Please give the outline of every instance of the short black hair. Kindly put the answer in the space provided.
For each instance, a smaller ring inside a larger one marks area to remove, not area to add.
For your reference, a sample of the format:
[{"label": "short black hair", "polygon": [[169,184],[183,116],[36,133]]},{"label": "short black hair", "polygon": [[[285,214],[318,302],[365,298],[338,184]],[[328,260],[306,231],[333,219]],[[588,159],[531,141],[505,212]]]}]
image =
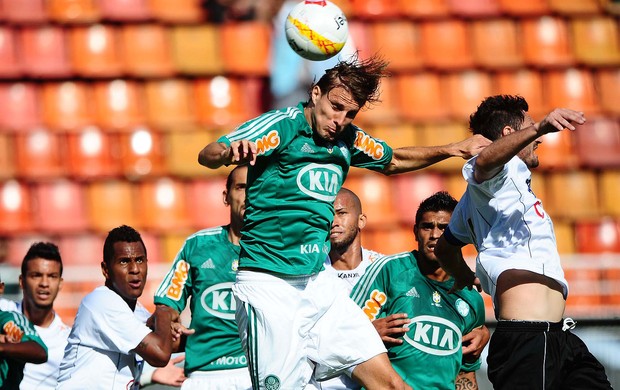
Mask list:
[{"label": "short black hair", "polygon": [[118,242],[140,242],[144,249],[146,256],[147,252],[146,247],[139,232],[133,228],[127,225],[123,225],[110,230],[105,240],[103,248],[103,259],[105,263],[109,265],[114,256],[114,244]]},{"label": "short black hair", "polygon": [[39,258],[52,261],[58,262],[60,265],[60,275],[62,276],[63,269],[63,265],[61,256],[58,247],[54,244],[50,242],[34,242],[30,247],[25,255],[21,264],[21,274],[26,277],[28,266],[29,261]]},{"label": "short black hair", "polygon": [[420,221],[423,214],[427,212],[435,212],[444,211],[452,213],[459,202],[446,191],[439,191],[421,202],[416,213],[415,222],[416,226]]},{"label": "short black hair", "polygon": [[516,95],[498,95],[487,97],[478,107],[475,113],[470,115],[469,127],[473,134],[480,134],[492,141],[496,140],[501,137],[502,130],[505,126],[509,126],[516,130],[520,130],[525,118],[525,113],[529,108],[527,101],[523,97]]}]

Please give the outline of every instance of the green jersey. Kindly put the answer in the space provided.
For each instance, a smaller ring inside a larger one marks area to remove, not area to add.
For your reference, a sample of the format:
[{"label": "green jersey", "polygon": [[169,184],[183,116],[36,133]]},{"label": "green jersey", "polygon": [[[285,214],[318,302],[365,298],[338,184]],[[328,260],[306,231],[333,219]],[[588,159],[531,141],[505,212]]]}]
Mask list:
[{"label": "green jersey", "polygon": [[455,281],[451,278],[444,282],[435,281],[428,278],[420,272],[416,258],[417,250],[385,257],[371,264],[353,290],[351,296],[371,320],[396,313],[407,313],[410,320],[409,330],[403,337],[403,344],[389,348],[388,355],[394,368],[411,387],[426,389],[454,389],[456,377],[460,371],[472,372],[480,367],[479,359],[473,363],[462,363],[462,335],[484,324],[485,315],[483,300],[478,291],[465,289],[453,294],[448,293]]},{"label": "green jersey", "polygon": [[[2,334],[10,337],[16,342],[21,342],[34,341],[43,347],[47,354],[47,347],[37,333],[34,327],[26,317],[20,313],[16,312],[0,311],[0,325],[2,329]],[[19,360],[5,357],[0,360],[0,390],[9,389],[18,389],[19,385],[22,380],[25,363]]]},{"label": "green jersey", "polygon": [[330,250],[329,233],[334,214],[333,202],[347,175],[350,165],[380,171],[391,162],[393,151],[384,141],[373,138],[354,125],[348,126],[332,144],[316,136],[304,116],[302,103],[295,107],[271,111],[247,122],[228,135],[217,140],[228,145],[232,142],[247,139],[255,142],[257,146],[257,159],[255,165],[249,166],[246,191],[246,208],[241,242],[240,267],[249,267],[287,275],[307,275],[316,273],[323,269],[323,263]]},{"label": "green jersey", "polygon": [[187,374],[196,371],[208,371],[238,368],[247,366],[247,362],[241,343],[235,319],[235,300],[232,294],[231,288],[235,280],[240,248],[229,241],[228,236],[229,225],[200,231],[188,237],[175,259],[171,269],[165,277],[156,292],[154,300],[156,304],[163,304],[181,312],[185,307],[190,296],[191,323],[190,328],[195,329],[195,333],[188,336],[185,349],[185,370]]}]

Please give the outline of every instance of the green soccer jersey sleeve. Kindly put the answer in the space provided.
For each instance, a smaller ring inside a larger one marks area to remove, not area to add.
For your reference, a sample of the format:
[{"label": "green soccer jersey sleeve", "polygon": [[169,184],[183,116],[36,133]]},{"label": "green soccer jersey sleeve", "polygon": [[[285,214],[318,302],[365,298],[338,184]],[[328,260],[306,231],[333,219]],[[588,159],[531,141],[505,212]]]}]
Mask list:
[{"label": "green soccer jersey sleeve", "polygon": [[239,247],[231,243],[228,238],[229,225],[200,231],[188,237],[175,259],[172,266],[156,292],[154,300],[156,304],[164,304],[181,312],[190,301],[191,320],[190,327],[196,332],[188,337],[185,349],[185,370],[187,374],[196,371],[222,370],[245,367],[247,363],[234,319],[235,303],[231,288],[235,280],[239,256]]}]

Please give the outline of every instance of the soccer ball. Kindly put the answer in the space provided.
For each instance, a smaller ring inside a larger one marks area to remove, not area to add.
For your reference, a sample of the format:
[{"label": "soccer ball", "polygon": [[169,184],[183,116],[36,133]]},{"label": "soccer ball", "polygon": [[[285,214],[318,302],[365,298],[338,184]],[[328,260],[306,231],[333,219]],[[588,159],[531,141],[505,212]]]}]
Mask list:
[{"label": "soccer ball", "polygon": [[335,4],[325,0],[306,0],[296,5],[288,15],[285,24],[285,34],[290,47],[300,56],[309,60],[320,61],[328,59],[339,53],[345,44],[348,36],[348,23],[345,15]]}]

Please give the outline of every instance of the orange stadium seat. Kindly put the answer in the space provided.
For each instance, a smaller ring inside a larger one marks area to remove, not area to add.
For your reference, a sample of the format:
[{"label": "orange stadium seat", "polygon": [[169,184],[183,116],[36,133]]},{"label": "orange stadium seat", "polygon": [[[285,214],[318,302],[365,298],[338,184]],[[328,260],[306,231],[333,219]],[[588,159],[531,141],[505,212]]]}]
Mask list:
[{"label": "orange stadium seat", "polygon": [[[429,123],[421,127],[421,134],[419,146],[431,146],[442,145],[463,140],[471,136],[467,125],[463,121],[455,122],[445,122],[433,124]],[[460,172],[465,162],[462,158],[449,158],[431,166],[431,169],[451,172],[449,171]]]},{"label": "orange stadium seat", "polygon": [[584,218],[598,217],[600,210],[598,195],[598,184],[596,175],[592,172],[588,171],[570,171],[568,172],[559,172],[548,175],[546,182],[546,192],[547,201],[544,206],[548,213],[554,218],[566,218],[572,220]]},{"label": "orange stadium seat", "polygon": [[620,225],[617,219],[605,218],[604,219],[593,221],[577,221],[575,229],[577,246],[578,253],[616,253],[620,252]]},{"label": "orange stadium seat", "polygon": [[603,299],[604,304],[611,305],[617,309],[620,304],[620,268],[616,265],[612,265],[602,271],[603,275],[603,279],[606,288],[603,291],[604,294]]},{"label": "orange stadium seat", "polygon": [[469,68],[474,65],[473,54],[469,37],[469,30],[465,21],[457,19],[447,19],[449,20],[431,21],[427,21],[421,22],[420,27],[421,50],[424,64],[429,67],[441,70],[455,70]]},{"label": "orange stadium seat", "polygon": [[182,127],[186,127],[195,123],[194,105],[191,98],[191,84],[183,79],[169,79],[161,81],[148,81],[145,85],[147,120],[151,126],[162,129],[172,129]]},{"label": "orange stadium seat", "polygon": [[381,89],[380,96],[381,104],[374,104],[361,110],[356,117],[356,121],[362,124],[388,124],[386,123],[394,124],[398,123],[400,115],[398,104],[398,94],[396,82],[393,78],[386,78],[381,81],[380,87]]},{"label": "orange stadium seat", "polygon": [[[249,22],[227,23],[220,25],[221,47],[221,53],[224,63],[224,68],[227,73],[246,76],[267,76],[269,72],[271,37],[271,28],[270,24],[254,21]],[[252,42],[252,45],[239,45],[239,42]]]},{"label": "orange stadium seat", "polygon": [[449,15],[448,5],[446,0],[398,0],[397,2],[401,15],[415,19],[443,18]]},{"label": "orange stadium seat", "polygon": [[533,170],[532,175],[532,179],[530,187],[535,196],[542,201],[544,207],[546,208],[548,196],[547,198],[547,190],[546,192],[547,187],[545,184],[545,175],[540,171]]},{"label": "orange stadium seat", "polygon": [[451,12],[459,17],[472,18],[492,17],[499,15],[500,11],[499,0],[470,0],[466,2],[459,0],[447,0],[448,5]]},{"label": "orange stadium seat", "polygon": [[523,96],[527,100],[529,107],[528,113],[537,121],[542,119],[544,115],[548,114],[548,107],[543,92],[543,78],[540,72],[523,68],[513,71],[499,72],[495,74],[494,83],[494,94],[507,94]]},{"label": "orange stadium seat", "polygon": [[394,125],[377,125],[367,131],[370,134],[374,137],[381,139],[387,142],[389,146],[393,148],[406,147],[414,145],[420,145],[420,130],[409,123],[402,123]]},{"label": "orange stadium seat", "polygon": [[558,17],[548,16],[543,16],[539,18],[529,19],[523,19],[521,22],[521,35],[519,41],[528,43],[523,45],[523,53],[525,62],[528,66],[539,67],[563,67],[573,65],[574,59],[570,42],[570,34],[567,23],[564,19]]},{"label": "orange stadium seat", "polygon": [[164,174],[166,171],[164,165],[164,142],[162,134],[147,127],[139,127],[128,133],[124,133],[120,135],[120,154],[121,168],[125,176],[131,179],[138,179],[145,176],[156,176]]},{"label": "orange stadium seat", "polygon": [[39,90],[35,83],[26,83],[18,82],[16,83],[0,83],[0,131],[25,131],[40,125],[41,123],[41,116],[39,104]]},{"label": "orange stadium seat", "polygon": [[139,184],[137,202],[141,224],[145,228],[154,231],[162,232],[165,231],[178,231],[191,228],[191,223],[186,185],[184,182],[173,180],[169,178],[163,178],[153,181],[146,181]]},{"label": "orange stadium seat", "polygon": [[220,34],[217,26],[210,24],[204,24],[195,26],[176,26],[172,28],[171,34],[173,54],[176,69],[181,73],[192,75],[215,75],[224,73],[224,67],[222,59],[220,55]]},{"label": "orange stadium seat", "polygon": [[616,66],[620,65],[620,30],[618,27],[618,23],[614,18],[607,16],[600,16],[589,18],[576,18],[571,21],[573,45],[576,60],[581,63],[591,66]]},{"label": "orange stadium seat", "polygon": [[189,183],[188,192],[189,198],[189,202],[192,211],[190,215],[192,227],[197,230],[230,223],[230,208],[223,204],[223,191],[225,190],[226,182],[225,176],[220,176],[202,180],[195,180]]},{"label": "orange stadium seat", "polygon": [[[566,221],[562,219],[554,219],[553,226],[557,244],[558,251],[560,255],[567,254],[571,254],[576,253],[576,243],[575,232],[574,228],[573,223]],[[544,207],[544,201],[543,204]]]},{"label": "orange stadium seat", "polygon": [[88,184],[87,191],[87,201],[89,216],[89,224],[92,229],[98,232],[106,233],[113,228],[122,224],[126,224],[135,228],[139,228],[136,208],[137,206],[136,196],[137,192],[133,187],[131,183],[127,181],[111,180],[98,181]]},{"label": "orange stadium seat", "polygon": [[600,112],[601,108],[592,73],[586,69],[569,68],[564,70],[556,70],[548,72],[545,78],[543,86],[547,94],[548,102],[551,107],[565,107],[579,110],[584,112],[587,116],[591,116]]},{"label": "orange stadium seat", "polygon": [[4,181],[15,177],[16,171],[16,165],[15,158],[14,154],[15,146],[14,136],[9,134],[0,133],[0,180]]},{"label": "orange stadium seat", "polygon": [[18,55],[18,46],[16,29],[6,26],[0,26],[0,78],[15,78],[21,76],[22,72],[22,67]]},{"label": "orange stadium seat", "polygon": [[67,81],[59,83],[52,82],[43,84],[42,91],[42,115],[44,124],[53,130],[66,131],[77,131],[82,128],[94,123],[94,106],[90,104],[92,100],[91,91],[88,84],[81,82]]},{"label": "orange stadium seat", "polygon": [[548,14],[550,10],[547,0],[522,0],[518,1],[510,0],[499,0],[501,10],[513,16],[521,17],[528,16],[533,16],[544,15]]},{"label": "orange stadium seat", "polygon": [[609,114],[617,117],[620,116],[620,68],[609,68],[607,69],[601,69],[596,72],[595,76],[596,84],[596,88],[600,96],[601,107]]},{"label": "orange stadium seat", "polygon": [[100,16],[97,0],[47,0],[47,8],[48,14],[51,20],[61,23],[91,23],[99,20]]},{"label": "orange stadium seat", "polygon": [[0,225],[0,235],[19,234],[32,231],[33,229],[32,212],[33,214],[32,206],[31,191],[27,185],[21,182],[14,180],[10,180],[0,183],[0,219],[2,222]]},{"label": "orange stadium seat", "polygon": [[198,164],[197,159],[199,153],[207,144],[216,140],[216,137],[210,132],[200,129],[182,132],[176,131],[170,131],[165,134],[165,142],[168,152],[166,160],[166,170],[173,175],[183,177],[195,177],[207,175],[217,175],[218,171],[206,168]]},{"label": "orange stadium seat", "polygon": [[138,77],[165,77],[172,76],[175,72],[172,57],[172,52],[170,39],[168,30],[165,26],[156,24],[124,24],[121,29],[121,56],[124,60],[124,69],[127,74]]},{"label": "orange stadium seat", "polygon": [[602,118],[591,118],[580,128],[576,132],[575,137],[577,149],[582,163],[588,167],[593,168],[616,168],[620,167],[620,124],[618,119]]},{"label": "orange stadium seat", "polygon": [[187,23],[194,23],[202,21],[205,17],[204,11],[201,6],[201,0],[148,0],[153,17],[163,22],[174,24]]},{"label": "orange stadium seat", "polygon": [[461,121],[468,120],[470,114],[474,112],[482,100],[492,94],[492,82],[491,77],[488,73],[474,70],[462,72],[451,73],[444,77],[444,82],[448,105],[451,116],[454,120]]},{"label": "orange stadium seat", "polygon": [[118,79],[114,80],[97,82],[93,84],[95,104],[97,109],[96,112],[96,123],[103,128],[107,130],[118,131],[129,131],[137,126],[146,124],[146,115],[145,100],[143,84],[135,81],[123,79]]},{"label": "orange stadium seat", "polygon": [[414,225],[406,226],[399,224],[394,225],[374,228],[365,228],[362,234],[362,244],[364,247],[387,255],[399,253],[412,250],[416,245],[412,229]]},{"label": "orange stadium seat", "polygon": [[259,96],[247,94],[243,87],[243,82],[238,79],[222,76],[216,76],[212,78],[198,79],[193,82],[194,90],[194,98],[198,123],[210,126],[221,127],[229,127],[238,125],[243,121],[250,119],[251,115],[247,111],[246,98],[255,99]]},{"label": "orange stadium seat", "polygon": [[371,49],[373,53],[377,53],[389,62],[389,69],[394,72],[405,72],[420,69],[422,66],[422,57],[420,51],[420,41],[419,32],[415,24],[407,20],[399,20],[395,21],[376,22],[371,24]]},{"label": "orange stadium seat", "polygon": [[410,73],[394,76],[397,89],[398,97],[396,101],[401,116],[409,121],[419,122],[436,121],[448,118],[449,112],[447,102],[447,98],[442,87],[440,75],[435,72],[421,72],[417,73]]},{"label": "orange stadium seat", "polygon": [[91,266],[97,269],[102,259],[102,254],[105,237],[99,234],[87,234],[63,235],[58,239],[57,244],[62,257],[63,264],[71,266]]},{"label": "orange stadium seat", "polygon": [[45,5],[45,0],[0,0],[0,8],[2,11],[2,18],[9,22],[16,24],[43,24],[47,19],[47,13]]},{"label": "orange stadium seat", "polygon": [[161,235],[160,239],[162,247],[162,258],[164,262],[171,264],[182,247],[184,243],[187,238],[187,234],[171,233],[165,233]]},{"label": "orange stadium seat", "polygon": [[25,74],[31,77],[40,78],[64,78],[72,76],[72,70],[69,58],[68,49],[68,44],[64,29],[58,26],[44,25],[45,26],[27,27],[22,30],[20,35],[21,55],[21,65]]},{"label": "orange stadium seat", "polygon": [[416,211],[420,203],[428,197],[439,191],[445,190],[446,186],[442,176],[435,173],[418,173],[410,175],[400,175],[393,178],[391,183],[392,185],[390,190],[393,195],[399,221],[409,226],[413,226]]},{"label": "orange stadium seat", "polygon": [[[159,235],[146,231],[142,231],[140,234],[143,240],[145,246],[147,250],[147,256],[149,263],[154,264],[162,263],[162,248],[160,240]],[[151,280],[150,283],[147,279],[147,286],[145,290],[149,289],[151,291],[145,295],[149,297],[154,297],[154,291],[159,285],[160,280],[158,279],[157,281]],[[147,299],[144,304],[146,305],[151,312],[155,309],[151,299]],[[168,269],[165,270],[167,273]]]},{"label": "orange stadium seat", "polygon": [[347,188],[355,193],[360,199],[362,204],[362,208],[367,217],[367,226],[371,227],[384,226],[389,226],[393,224],[398,220],[398,216],[393,192],[391,184],[392,179],[386,176],[380,174],[364,172],[358,175],[349,175],[344,182],[343,187]]},{"label": "orange stadium seat", "polygon": [[115,137],[110,134],[106,134],[98,128],[94,126],[88,126],[78,132],[72,133],[67,135],[68,151],[67,156],[69,173],[72,177],[80,179],[95,179],[115,176],[119,174],[119,166],[118,159],[114,158],[114,153],[118,151]]},{"label": "orange stadium seat", "polygon": [[600,270],[595,268],[578,267],[580,268],[565,268],[564,273],[570,287],[570,291],[566,303],[567,306],[566,311],[566,316],[575,316],[581,313],[593,310],[601,305],[602,301],[600,277]]},{"label": "orange stadium seat", "polygon": [[599,176],[599,196],[601,201],[602,213],[605,215],[610,215],[616,217],[620,217],[620,202],[618,202],[618,194],[620,194],[620,170],[603,170]]},{"label": "orange stadium seat", "polygon": [[119,35],[116,27],[110,25],[96,24],[77,27],[70,29],[70,48],[71,58],[74,70],[77,75],[85,77],[116,77],[121,75],[122,69],[122,61],[120,57],[119,39]]},{"label": "orange stadium seat", "polygon": [[463,177],[461,171],[455,171],[448,173],[445,177],[445,191],[446,191],[457,200],[460,200],[465,191],[467,187],[467,183]]},{"label": "orange stadium seat", "polygon": [[45,128],[40,127],[32,129],[32,131],[21,133],[16,135],[15,145],[16,163],[17,171],[19,176],[24,178],[37,180],[49,178],[54,178],[66,175],[65,160],[65,152],[64,136],[50,131]]},{"label": "orange stadium seat", "polygon": [[523,57],[521,51],[521,46],[518,40],[518,31],[516,22],[510,19],[505,18],[503,19],[497,19],[473,21],[471,25],[473,40],[474,57],[477,64],[483,67],[491,69],[497,69],[514,68],[522,65],[523,61]]},{"label": "orange stadium seat", "polygon": [[600,13],[601,9],[600,5],[598,0],[548,0],[551,11],[566,15],[571,16],[578,14],[596,14]]},{"label": "orange stadium seat", "polygon": [[579,167],[579,158],[575,149],[575,133],[564,131],[546,134],[542,138],[543,142],[539,145],[536,153],[538,154],[540,163],[540,168],[553,168],[574,169]]},{"label": "orange stadium seat", "polygon": [[88,224],[85,195],[81,184],[65,180],[58,180],[53,182],[39,183],[34,187],[35,205],[34,223],[38,230],[51,234],[60,234],[77,233],[83,231],[88,228]]},{"label": "orange stadium seat", "polygon": [[398,16],[398,7],[395,6],[391,0],[350,0],[351,6],[350,13],[352,17],[363,19],[379,19],[392,18]]},{"label": "orange stadium seat", "polygon": [[149,20],[152,16],[150,8],[147,0],[99,0],[99,6],[102,19],[118,22],[143,22]]}]

